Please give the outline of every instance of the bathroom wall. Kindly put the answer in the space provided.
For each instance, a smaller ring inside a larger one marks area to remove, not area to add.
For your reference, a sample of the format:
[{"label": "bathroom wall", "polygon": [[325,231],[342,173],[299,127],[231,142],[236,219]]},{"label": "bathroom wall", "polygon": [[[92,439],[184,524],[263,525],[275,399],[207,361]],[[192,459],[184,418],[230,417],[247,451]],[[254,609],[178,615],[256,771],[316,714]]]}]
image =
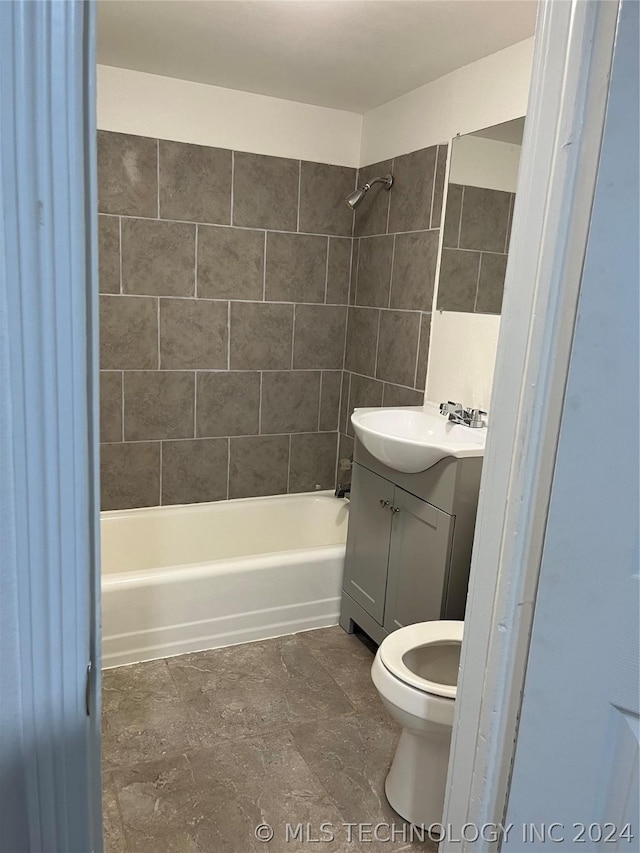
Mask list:
[{"label": "bathroom wall", "polygon": [[355,169],[102,131],[98,143],[100,265],[102,490],[104,509],[202,501],[333,487],[338,423],[350,276],[353,216],[343,199],[355,186]]},{"label": "bathroom wall", "polygon": [[[344,381],[341,381],[341,456],[350,453],[350,409],[356,405],[420,404],[428,369],[428,399],[440,399],[439,387],[451,387],[452,367],[449,357],[451,332],[460,347],[460,335],[449,328],[466,315],[459,311],[431,314],[447,146],[439,144],[458,134],[522,115],[525,112],[531,66],[532,38],[468,66],[362,116],[123,69],[98,67],[98,127],[120,134],[148,136],[146,150],[153,161],[151,141],[156,142],[156,160],[169,140],[352,167],[383,160],[361,169],[360,181],[372,174],[392,169],[397,184],[389,195],[376,186],[356,214],[355,253],[350,277],[345,266],[350,233],[333,234],[333,226],[319,224],[315,233],[327,238],[329,252],[325,253],[328,306],[324,302],[307,304],[290,294],[289,302],[264,292],[266,299],[246,299],[234,288],[210,299],[206,291],[196,290],[196,247],[193,247],[193,292],[186,297],[171,270],[187,262],[163,240],[146,240],[147,254],[162,251],[154,265],[132,262],[132,250],[144,253],[145,240],[135,235],[135,219],[165,220],[205,233],[212,226],[276,234],[279,227],[260,221],[249,227],[230,217],[221,221],[202,208],[193,220],[160,205],[155,212],[136,207],[140,186],[153,184],[153,165],[138,170],[140,163],[127,152],[119,173],[132,185],[133,207],[101,166],[101,183],[116,187],[108,209],[101,207],[101,289],[110,295],[156,302],[156,321],[146,318],[158,337],[164,334],[164,367],[160,344],[148,367],[126,366],[126,346],[121,347],[124,367],[108,367],[103,375],[104,507],[206,499],[327,484],[324,475],[296,479],[298,445],[304,444],[301,436],[326,435],[332,418],[322,419],[318,430],[276,433],[291,438],[291,455],[284,449],[273,460],[274,471],[261,473],[257,468],[253,483],[241,485],[233,449],[256,449],[268,426],[259,419],[257,435],[200,435],[195,410],[199,408],[196,376],[218,373],[259,373],[261,377],[273,371],[259,360],[259,368],[233,368],[230,340],[238,337],[229,315],[226,330],[216,303],[239,305],[263,301],[277,307],[290,304],[297,336],[304,309],[320,305],[344,311],[345,289],[351,289]],[[139,408],[154,409],[140,395],[133,395],[134,373],[170,373],[166,360],[169,334],[179,324],[183,340],[193,335],[193,321],[170,325],[167,319],[167,299],[192,300],[199,307],[207,301],[212,322],[216,316],[229,358],[223,367],[207,367],[199,356],[174,372],[191,373],[194,378],[193,428],[191,439],[161,435],[147,428],[140,434],[132,427],[135,396],[143,400]],[[500,318],[489,315],[471,315],[469,341],[485,348]],[[333,413],[336,394],[329,390],[341,369],[311,365],[308,371],[322,371],[320,405]],[[342,199],[355,183],[351,167],[328,193],[344,215]],[[441,329],[444,349],[429,357],[432,322],[450,316],[452,323]],[[474,359],[471,343],[465,351],[474,366],[493,364],[495,346],[490,358]],[[288,222],[284,234],[304,234],[305,221]],[[156,174],[156,191],[168,179],[168,169]],[[134,318],[130,340],[144,339]],[[317,270],[322,266],[322,251],[308,267]],[[265,191],[265,180],[250,190],[261,197]],[[480,387],[491,387],[491,375],[481,377]],[[197,189],[206,169],[188,184]],[[219,454],[216,463],[203,442]],[[164,273],[165,284],[149,284]],[[224,442],[228,439],[226,469],[223,458]],[[324,176],[338,172],[319,166]],[[277,339],[279,326],[274,322],[271,334]],[[146,285],[138,274],[147,267]],[[187,462],[176,460],[179,447]],[[189,486],[173,487],[172,478]],[[201,461],[206,460],[210,472],[205,474]],[[492,324],[487,334],[479,324]],[[293,464],[293,480],[289,473],[289,457]],[[283,457],[287,457],[286,486]],[[247,456],[245,469],[254,464]]]},{"label": "bathroom wall", "polygon": [[534,38],[530,38],[483,58],[367,112],[363,117],[360,166],[450,140],[458,134],[462,135],[520,117],[526,114],[533,55]]},{"label": "bathroom wall", "polygon": [[[360,161],[362,165],[454,138],[458,134],[466,134],[526,115],[533,54],[533,42],[531,38],[477,61],[366,113],[363,119]],[[492,386],[499,317],[480,313],[444,312],[437,310],[432,316],[427,380],[425,397],[430,400],[460,399],[485,409],[490,406],[490,390]]]},{"label": "bathroom wall", "polygon": [[100,129],[276,156],[356,167],[360,165],[360,150],[363,116],[355,113],[220,87],[114,67],[97,65],[97,125]]},{"label": "bathroom wall", "polygon": [[447,152],[447,145],[418,150],[359,170],[358,186],[377,175],[394,174],[394,184],[390,192],[381,185],[374,186],[356,212],[353,260],[344,375],[342,388],[341,457],[351,452],[353,433],[349,417],[354,408],[387,405],[421,405],[424,397],[432,304],[433,300]]}]

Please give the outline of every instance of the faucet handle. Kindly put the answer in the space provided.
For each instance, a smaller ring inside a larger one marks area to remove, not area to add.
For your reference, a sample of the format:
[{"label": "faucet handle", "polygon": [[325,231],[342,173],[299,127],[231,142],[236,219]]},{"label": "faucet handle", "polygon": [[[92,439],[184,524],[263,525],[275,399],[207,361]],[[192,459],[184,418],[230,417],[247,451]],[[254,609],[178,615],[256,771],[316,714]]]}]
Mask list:
[{"label": "faucet handle", "polygon": [[470,412],[470,421],[469,426],[473,428],[481,428],[486,426],[486,423],[482,416],[486,416],[487,412],[480,409],[472,409]]},{"label": "faucet handle", "polygon": [[446,402],[448,403],[441,402],[439,406],[440,414],[446,415],[458,412],[462,410],[462,404],[451,401]]}]

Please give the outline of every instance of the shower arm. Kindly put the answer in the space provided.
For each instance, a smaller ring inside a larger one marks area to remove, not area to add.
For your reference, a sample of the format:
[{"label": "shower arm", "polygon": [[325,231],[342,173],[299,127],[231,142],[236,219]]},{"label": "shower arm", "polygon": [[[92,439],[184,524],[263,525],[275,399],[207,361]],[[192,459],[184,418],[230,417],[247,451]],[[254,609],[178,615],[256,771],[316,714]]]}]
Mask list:
[{"label": "shower arm", "polygon": [[386,185],[385,189],[390,190],[393,184],[393,180],[394,180],[392,175],[388,175],[385,177],[376,177],[365,183],[363,188],[367,191],[376,183],[382,183]]}]

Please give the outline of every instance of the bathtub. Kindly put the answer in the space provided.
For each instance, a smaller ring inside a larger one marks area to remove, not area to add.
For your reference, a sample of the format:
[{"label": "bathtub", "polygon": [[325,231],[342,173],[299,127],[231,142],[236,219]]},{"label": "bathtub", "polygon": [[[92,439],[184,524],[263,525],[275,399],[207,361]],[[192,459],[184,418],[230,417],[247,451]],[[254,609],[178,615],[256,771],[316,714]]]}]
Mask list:
[{"label": "bathtub", "polygon": [[348,516],[348,501],[335,498],[331,492],[312,493],[199,504],[102,512],[101,517],[102,561],[102,666],[109,667],[262,639],[338,623]]}]

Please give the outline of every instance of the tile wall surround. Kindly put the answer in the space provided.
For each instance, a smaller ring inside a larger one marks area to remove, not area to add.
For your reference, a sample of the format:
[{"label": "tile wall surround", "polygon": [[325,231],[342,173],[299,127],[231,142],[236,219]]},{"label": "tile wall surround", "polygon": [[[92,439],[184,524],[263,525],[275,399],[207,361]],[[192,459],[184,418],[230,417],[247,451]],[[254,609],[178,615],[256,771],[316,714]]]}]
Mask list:
[{"label": "tile wall surround", "polygon": [[[420,404],[423,395],[447,146],[437,146],[357,171],[349,168],[98,131],[100,269],[102,509],[186,503],[334,487],[337,451],[351,453],[347,413],[356,406]],[[354,218],[343,198],[371,174],[393,170],[396,182],[391,194],[374,187]]]},{"label": "tile wall surround", "polygon": [[352,453],[353,437],[349,416],[355,407],[421,405],[424,397],[431,318],[442,211],[447,152],[447,145],[438,145],[359,169],[358,186],[377,175],[394,174],[394,185],[389,192],[381,185],[374,185],[363,204],[356,209],[350,298],[342,392],[340,457]]},{"label": "tile wall surround", "polygon": [[501,310],[515,193],[451,183],[448,188],[437,304],[438,310],[499,314]]},{"label": "tile wall surround", "polygon": [[329,488],[334,486],[339,409],[349,291],[353,219],[343,199],[354,188],[357,170],[100,131],[98,143],[100,265],[102,498],[103,509],[193,502]]}]

